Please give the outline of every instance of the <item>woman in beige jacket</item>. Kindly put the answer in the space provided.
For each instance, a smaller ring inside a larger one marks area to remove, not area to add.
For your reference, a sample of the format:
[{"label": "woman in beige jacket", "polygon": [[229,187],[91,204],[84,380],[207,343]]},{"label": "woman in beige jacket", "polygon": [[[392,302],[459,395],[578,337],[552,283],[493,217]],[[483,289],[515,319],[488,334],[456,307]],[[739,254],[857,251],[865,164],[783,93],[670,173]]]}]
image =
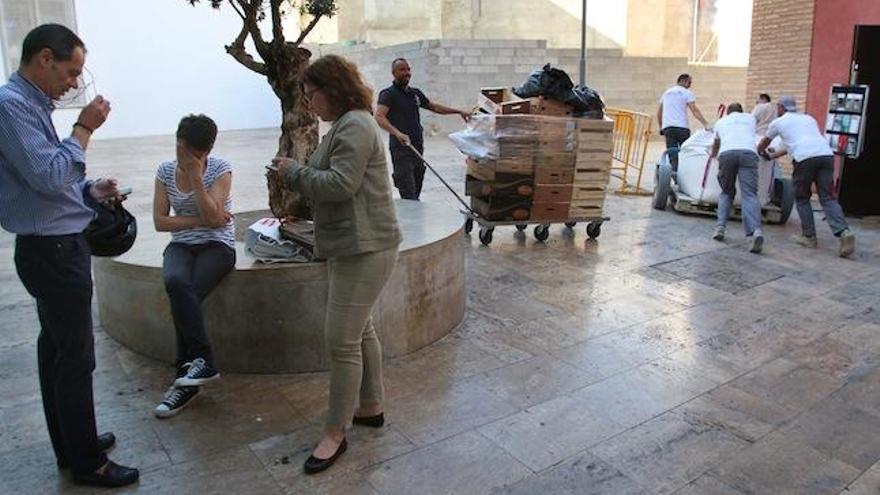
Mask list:
[{"label": "woman in beige jacket", "polygon": [[330,55],[319,58],[305,70],[301,80],[303,93],[313,112],[324,121],[332,122],[332,126],[308,161],[307,166],[298,165],[289,159],[278,157],[273,162],[284,179],[286,187],[303,194],[312,200],[316,233],[316,255],[328,259],[329,288],[325,324],[325,339],[331,358],[331,371],[329,405],[323,437],[303,467],[310,474],[328,469],[346,449],[345,431],[350,423],[378,427],[384,423],[383,409],[382,350],[371,321],[371,312],[396,263],[401,236],[393,202],[384,149],[379,131],[371,112],[372,90],[365,85],[355,65],[339,56]]}]

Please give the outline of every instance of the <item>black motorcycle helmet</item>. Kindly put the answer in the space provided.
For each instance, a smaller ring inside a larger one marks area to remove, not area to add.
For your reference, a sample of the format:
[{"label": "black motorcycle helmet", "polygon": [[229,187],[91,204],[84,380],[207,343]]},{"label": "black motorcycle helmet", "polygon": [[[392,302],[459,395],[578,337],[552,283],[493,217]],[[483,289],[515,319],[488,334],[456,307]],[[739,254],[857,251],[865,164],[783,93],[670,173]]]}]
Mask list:
[{"label": "black motorcycle helmet", "polygon": [[118,256],[128,251],[134,243],[137,235],[137,223],[135,217],[128,212],[119,201],[112,201],[108,203],[99,203],[93,207],[97,215],[83,232],[89,244],[92,256],[111,257]]}]

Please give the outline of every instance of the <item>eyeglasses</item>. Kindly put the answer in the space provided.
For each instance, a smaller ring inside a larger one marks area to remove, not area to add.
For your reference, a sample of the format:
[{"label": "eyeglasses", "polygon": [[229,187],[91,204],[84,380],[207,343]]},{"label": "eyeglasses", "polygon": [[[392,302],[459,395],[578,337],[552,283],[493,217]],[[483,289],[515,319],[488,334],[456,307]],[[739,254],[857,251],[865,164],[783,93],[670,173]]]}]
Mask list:
[{"label": "eyeglasses", "polygon": [[303,93],[304,100],[307,102],[311,102],[313,95],[317,92],[321,90],[321,88],[312,88],[314,89],[308,91],[304,90]]},{"label": "eyeglasses", "polygon": [[55,102],[55,107],[60,109],[82,107],[88,104],[90,99],[97,96],[97,88],[94,77],[90,70],[84,66],[83,71],[77,79],[77,88],[71,88]]}]

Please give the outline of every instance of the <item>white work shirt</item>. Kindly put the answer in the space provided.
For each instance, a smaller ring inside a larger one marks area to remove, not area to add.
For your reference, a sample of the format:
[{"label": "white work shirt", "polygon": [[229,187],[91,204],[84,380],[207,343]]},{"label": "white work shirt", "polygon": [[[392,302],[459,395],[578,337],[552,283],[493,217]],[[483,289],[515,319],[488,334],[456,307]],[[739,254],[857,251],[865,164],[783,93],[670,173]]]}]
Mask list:
[{"label": "white work shirt", "polygon": [[833,152],[826,138],[821,134],[816,120],[810,115],[792,112],[787,112],[770,123],[766,136],[771,139],[779,135],[794,161],[801,162],[811,158],[825,156],[832,156]]},{"label": "white work shirt", "polygon": [[660,100],[662,107],[662,129],[669,127],[677,127],[689,129],[689,123],[687,111],[689,103],[695,103],[695,97],[690,90],[679,85],[675,85],[664,92]]},{"label": "white work shirt", "polygon": [[750,114],[738,112],[727,115],[715,123],[714,128],[716,136],[720,141],[719,155],[727,151],[739,150],[756,152],[756,119]]}]

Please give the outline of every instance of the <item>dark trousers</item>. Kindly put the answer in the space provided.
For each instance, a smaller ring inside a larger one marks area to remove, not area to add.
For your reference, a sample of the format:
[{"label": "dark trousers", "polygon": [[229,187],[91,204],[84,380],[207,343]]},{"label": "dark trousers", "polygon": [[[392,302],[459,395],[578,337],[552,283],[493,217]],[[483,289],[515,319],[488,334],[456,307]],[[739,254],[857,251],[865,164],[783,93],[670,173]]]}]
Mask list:
[{"label": "dark trousers", "polygon": [[[417,156],[409,148],[391,149],[393,169],[393,179],[395,187],[398,189],[401,198],[417,200],[419,199],[422,188],[426,167],[421,159]],[[420,154],[423,154],[423,145],[414,143],[413,146],[418,150]]]},{"label": "dark trousers", "polygon": [[[674,127],[669,126],[663,129],[663,134],[665,138],[667,149],[674,148],[680,148],[682,144],[690,137],[690,131],[688,128]],[[675,171],[677,171],[678,163],[678,152],[669,153],[670,163]]]},{"label": "dark trousers", "polygon": [[839,236],[848,226],[841,207],[833,195],[833,183],[834,165],[832,156],[821,156],[807,159],[801,162],[795,162],[792,177],[795,193],[796,206],[801,222],[803,235],[807,237],[816,237],[815,222],[811,204],[812,186],[815,182],[821,206],[822,206],[829,226],[835,236]]},{"label": "dark trousers", "polygon": [[205,330],[201,302],[235,266],[235,251],[224,243],[216,242],[195,245],[171,242],[164,251],[162,275],[170,302],[177,340],[177,367],[200,357],[213,367],[213,354]]},{"label": "dark trousers", "polygon": [[41,329],[37,343],[38,365],[43,406],[50,438],[56,457],[67,462],[75,473],[84,474],[94,472],[108,461],[106,456],[98,450],[92,383],[95,360],[91,313],[92,287],[90,249],[84,237],[80,234],[61,236],[17,236],[14,257],[18,275],[30,295],[35,298]]}]

